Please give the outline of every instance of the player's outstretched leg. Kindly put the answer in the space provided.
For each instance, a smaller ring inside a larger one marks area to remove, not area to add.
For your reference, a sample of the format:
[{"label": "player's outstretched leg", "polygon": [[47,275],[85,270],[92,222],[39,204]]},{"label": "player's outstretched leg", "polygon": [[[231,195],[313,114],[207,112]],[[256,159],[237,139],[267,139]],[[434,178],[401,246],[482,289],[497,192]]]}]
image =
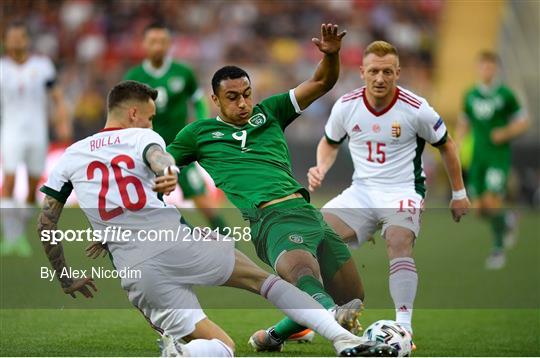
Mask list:
[{"label": "player's outstretched leg", "polygon": [[389,283],[390,293],[394,302],[396,313],[396,322],[405,328],[412,334],[412,312],[418,284],[418,275],[416,271],[415,261],[412,257],[412,248],[414,240],[414,233],[410,230],[406,228],[398,226],[390,226],[384,233],[386,241],[388,257],[390,261],[389,274]]},{"label": "player's outstretched leg", "polygon": [[504,245],[504,237],[508,231],[508,227],[506,223],[506,217],[505,212],[502,208],[502,197],[494,193],[486,192],[481,199],[481,204],[485,213],[489,219],[493,234],[493,242],[492,251],[485,264],[487,269],[494,270],[500,269],[504,267],[506,262],[506,255]]},{"label": "player's outstretched leg", "polygon": [[307,294],[279,277],[270,274],[261,269],[240,252],[236,250],[236,261],[233,273],[225,285],[249,290],[260,294],[300,325],[311,328],[318,333],[332,342],[338,355],[352,356],[367,355],[379,355],[392,356],[398,353],[389,345],[372,342],[367,342],[365,338],[356,336],[342,327],[335,321],[334,316]]},{"label": "player's outstretched leg", "polygon": [[234,343],[230,337],[216,324],[206,318],[197,323],[193,332],[182,339],[188,343],[181,343],[170,334],[164,333],[160,341],[161,357],[234,357]]}]

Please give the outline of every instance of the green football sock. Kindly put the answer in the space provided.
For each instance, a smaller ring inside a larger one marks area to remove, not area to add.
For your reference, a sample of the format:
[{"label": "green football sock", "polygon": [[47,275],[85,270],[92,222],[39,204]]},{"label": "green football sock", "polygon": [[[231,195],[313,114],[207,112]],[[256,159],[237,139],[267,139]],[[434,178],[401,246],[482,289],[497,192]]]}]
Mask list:
[{"label": "green football sock", "polygon": [[[335,306],[335,302],[333,300],[325,291],[321,282],[312,276],[303,276],[298,281],[296,286],[301,290],[307,293],[323,306],[324,308],[329,309]],[[292,334],[300,332],[306,328],[298,324],[289,318],[286,317],[276,324],[272,332],[274,337],[284,341]]]},{"label": "green football sock", "polygon": [[503,250],[503,239],[507,228],[505,218],[505,212],[499,212],[490,217],[490,221],[494,237],[493,243],[495,251],[499,251]]}]

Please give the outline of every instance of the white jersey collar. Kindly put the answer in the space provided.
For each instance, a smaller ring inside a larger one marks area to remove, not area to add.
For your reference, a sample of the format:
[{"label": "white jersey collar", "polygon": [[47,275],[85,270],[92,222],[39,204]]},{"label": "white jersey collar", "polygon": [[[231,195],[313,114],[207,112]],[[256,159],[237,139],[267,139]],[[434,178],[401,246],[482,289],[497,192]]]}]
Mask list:
[{"label": "white jersey collar", "polygon": [[172,59],[170,56],[166,56],[164,59],[162,66],[158,68],[153,67],[151,63],[148,59],[144,60],[142,66],[145,72],[155,78],[159,78],[166,74],[169,69],[172,63]]}]

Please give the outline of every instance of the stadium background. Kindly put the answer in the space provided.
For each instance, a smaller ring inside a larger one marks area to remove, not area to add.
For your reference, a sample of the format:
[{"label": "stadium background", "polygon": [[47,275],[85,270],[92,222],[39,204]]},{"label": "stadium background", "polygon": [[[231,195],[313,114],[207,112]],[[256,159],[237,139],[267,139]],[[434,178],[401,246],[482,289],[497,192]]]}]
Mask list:
[{"label": "stadium background", "polygon": [[[105,114],[105,97],[109,88],[120,80],[126,69],[142,59],[141,39],[144,27],[158,18],[174,30],[172,56],[192,66],[206,94],[210,93],[210,78],[215,70],[225,64],[236,64],[246,68],[253,80],[256,100],[289,89],[309,77],[320,56],[310,41],[322,22],[335,22],[348,31],[342,50],[342,72],[338,83],[330,93],[315,103],[287,131],[296,177],[304,184],[307,168],[315,162],[315,149],[333,102],[342,94],[361,85],[358,67],[362,57],[362,48],[374,39],[385,39],[395,44],[400,52],[402,71],[401,84],[430,100],[452,130],[460,108],[462,91],[475,81],[475,57],[481,49],[494,49],[502,56],[502,78],[518,93],[532,120],[530,131],[514,143],[513,176],[511,183],[512,204],[521,208],[522,226],[519,246],[510,255],[508,268],[497,274],[482,271],[483,260],[488,249],[489,231],[483,223],[471,216],[459,227],[451,223],[446,207],[449,188],[436,153],[427,149],[424,160],[429,182],[428,211],[424,217],[422,241],[417,250],[421,279],[416,316],[418,355],[540,355],[540,257],[538,212],[531,208],[540,202],[539,69],[539,2],[531,1],[257,1],[88,1],[2,0],[1,5],[0,31],[13,19],[24,20],[30,28],[34,51],[53,57],[72,115],[75,141],[95,132],[103,126]],[[67,301],[54,281],[49,287],[36,277],[35,267],[46,264],[46,257],[39,252],[39,243],[34,242],[35,253],[31,262],[15,258],[1,258],[2,295],[0,355],[155,355],[154,336],[141,317],[131,310],[111,310],[125,305],[125,300],[116,280],[99,281],[100,297],[93,303]],[[366,312],[364,323],[392,316],[386,285],[386,264],[382,244],[354,252],[368,290],[372,310]],[[250,354],[242,344],[253,330],[271,324],[280,314],[273,310],[242,310],[242,321],[234,309],[220,310],[221,304],[211,301],[213,291],[204,291],[214,319],[232,333],[241,355]],[[353,168],[344,145],[338,160],[326,179],[326,188],[314,198],[319,206],[349,184]],[[287,347],[289,355],[332,355],[328,345],[319,340],[312,347]],[[68,260],[84,267],[91,265],[82,256],[81,245],[67,245]],[[81,226],[80,213],[67,213],[77,217],[71,220]],[[66,143],[56,143],[52,132],[52,143],[60,149]],[[75,308],[58,313],[61,307]],[[263,304],[255,301],[253,308]]]}]

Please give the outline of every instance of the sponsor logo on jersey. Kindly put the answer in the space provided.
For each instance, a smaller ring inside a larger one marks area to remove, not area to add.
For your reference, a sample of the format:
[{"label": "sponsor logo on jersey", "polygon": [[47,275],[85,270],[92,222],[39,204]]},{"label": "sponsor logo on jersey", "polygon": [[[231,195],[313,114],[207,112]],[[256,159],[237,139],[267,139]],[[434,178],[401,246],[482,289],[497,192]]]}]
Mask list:
[{"label": "sponsor logo on jersey", "polygon": [[396,121],[392,123],[392,137],[397,138],[399,138],[401,135],[401,128],[400,123]]},{"label": "sponsor logo on jersey", "polygon": [[373,132],[378,133],[381,131],[381,128],[379,124],[374,124],[372,127]]},{"label": "sponsor logo on jersey", "polygon": [[357,124],[352,128],[352,132],[361,132],[361,129],[359,125]]},{"label": "sponsor logo on jersey", "polygon": [[248,122],[251,126],[256,127],[263,125],[266,122],[266,118],[264,114],[258,113],[250,118]]},{"label": "sponsor logo on jersey", "polygon": [[437,131],[443,123],[442,117],[441,119],[440,117],[433,127],[434,130]]},{"label": "sponsor logo on jersey", "polygon": [[222,132],[218,131],[214,132],[212,134],[213,139],[214,138],[218,138],[218,139],[223,137],[225,135]]},{"label": "sponsor logo on jersey", "polygon": [[301,235],[295,234],[293,234],[289,236],[289,240],[294,243],[298,244],[302,244],[303,242],[303,237]]},{"label": "sponsor logo on jersey", "polygon": [[184,89],[185,83],[184,79],[180,77],[172,77],[168,82],[169,87],[171,90],[171,91],[176,93],[181,91]]}]

